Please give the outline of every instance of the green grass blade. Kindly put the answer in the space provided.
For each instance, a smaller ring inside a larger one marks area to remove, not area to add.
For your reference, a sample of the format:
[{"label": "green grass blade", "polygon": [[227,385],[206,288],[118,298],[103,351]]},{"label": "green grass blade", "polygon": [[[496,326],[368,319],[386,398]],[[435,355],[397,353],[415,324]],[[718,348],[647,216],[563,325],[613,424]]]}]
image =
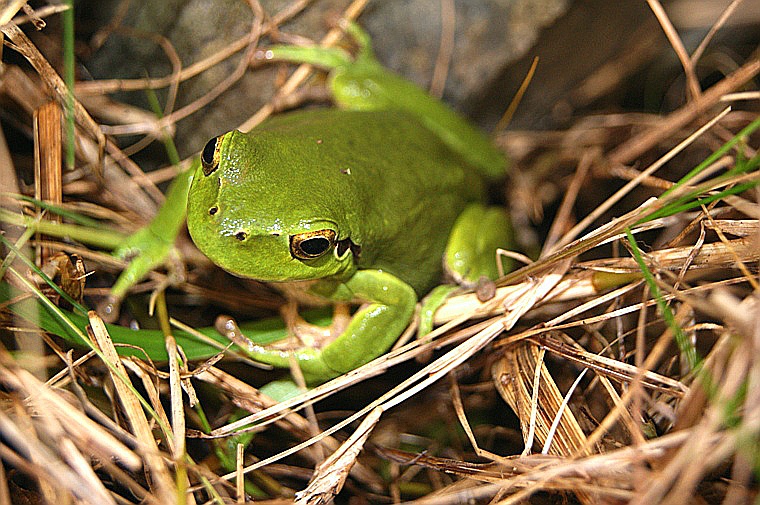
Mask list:
[{"label": "green grass blade", "polygon": [[687,362],[692,371],[699,366],[700,360],[696,350],[689,340],[676,320],[669,306],[664,299],[654,276],[647,266],[631,231],[628,227],[625,231],[627,239],[631,247],[632,253],[656,302],[658,309],[666,323],[673,333],[677,344],[681,352],[686,356]]}]

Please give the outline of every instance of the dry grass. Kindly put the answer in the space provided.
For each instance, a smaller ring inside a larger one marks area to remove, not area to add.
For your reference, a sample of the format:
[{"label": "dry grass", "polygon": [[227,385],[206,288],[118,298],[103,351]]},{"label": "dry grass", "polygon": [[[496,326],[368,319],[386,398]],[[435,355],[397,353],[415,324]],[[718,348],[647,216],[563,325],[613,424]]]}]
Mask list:
[{"label": "dry grass", "polygon": [[[516,160],[511,186],[513,214],[518,222],[537,217],[553,202],[558,208],[535,261],[502,278],[492,300],[481,304],[471,292],[454,297],[437,315],[438,329],[425,339],[406,342],[366,366],[278,405],[251,386],[267,380],[239,359],[188,362],[172,337],[166,337],[168,363],[120,356],[99,316],[90,311],[87,337],[97,344],[91,352],[74,351],[20,319],[6,318],[0,361],[0,472],[0,503],[244,503],[246,493],[258,489],[260,499],[322,503],[345,485],[339,500],[349,496],[373,502],[458,503],[472,500],[482,503],[549,502],[671,504],[756,502],[760,460],[760,307],[757,272],[760,259],[758,132],[734,136],[758,117],[758,93],[738,96],[760,72],[758,52],[708,89],[702,90],[695,72],[699,57],[732,12],[728,8],[693,55],[688,54],[657,0],[650,3],[682,64],[689,95],[683,106],[664,116],[613,115],[582,118],[567,132],[506,132],[497,140]],[[32,65],[30,70],[4,63],[0,93],[20,124],[34,116],[40,171],[38,197],[51,202],[65,195],[65,208],[109,223],[113,230],[130,231],[154,213],[162,197],[155,184],[176,174],[177,167],[144,174],[91,117],[108,117],[116,106],[129,123],[108,126],[108,133],[138,132],[149,141],[170,137],[175,121],[195,112],[244,75],[258,40],[305,7],[299,1],[268,17],[253,0],[252,32],[223,52],[158,79],[83,83],[77,89],[91,110],[76,102],[77,169],[60,190],[41,182],[61,165],[59,128],[44,119],[66,102],[67,90],[57,72],[11,20],[24,2],[5,3],[0,18],[5,40]],[[281,302],[261,289],[251,292],[204,282],[212,268],[184,238],[177,244],[184,262],[158,270],[136,287],[134,293],[156,293],[157,318],[168,328],[165,293],[180,301],[167,304],[179,320],[210,300],[230,310],[275,307]],[[197,102],[157,118],[154,114],[110,101],[105,94],[116,90],[173,87],[241,50],[245,55],[235,73]],[[24,245],[35,244],[37,257],[65,267],[61,282],[69,293],[82,289],[93,299],[103,299],[108,289],[85,286],[82,267],[61,262],[58,252],[76,253],[101,274],[87,283],[102,286],[124,265],[102,252],[6,226],[5,238],[27,255]],[[6,247],[5,282],[31,290],[32,277]],[[727,141],[733,143],[687,180],[693,153],[712,152]],[[0,176],[4,183],[17,180],[10,149],[0,142]],[[277,97],[284,101],[310,73],[306,66],[293,73]],[[35,208],[4,196],[3,208],[33,213]],[[273,111],[269,104],[241,127],[247,129]],[[355,18],[365,5],[357,1],[346,8],[345,17]],[[322,42],[335,43],[340,32],[331,31]],[[25,13],[32,18],[53,14],[53,10]]]}]

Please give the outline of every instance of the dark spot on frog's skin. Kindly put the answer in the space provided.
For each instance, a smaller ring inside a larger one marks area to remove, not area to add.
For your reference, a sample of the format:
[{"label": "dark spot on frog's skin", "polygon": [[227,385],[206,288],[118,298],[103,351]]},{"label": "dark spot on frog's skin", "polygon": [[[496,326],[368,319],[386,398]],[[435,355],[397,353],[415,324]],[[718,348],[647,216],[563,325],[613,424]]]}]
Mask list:
[{"label": "dark spot on frog's skin", "polygon": [[237,240],[242,242],[243,241],[247,238],[248,234],[244,231],[237,231],[234,235]]},{"label": "dark spot on frog's skin", "polygon": [[216,206],[214,206],[208,209],[210,210],[208,211],[209,215],[213,216],[214,215],[218,212],[218,207]]},{"label": "dark spot on frog's skin", "polygon": [[278,237],[282,234],[279,232],[278,232],[274,231],[276,232],[271,232],[271,235],[277,237]]}]

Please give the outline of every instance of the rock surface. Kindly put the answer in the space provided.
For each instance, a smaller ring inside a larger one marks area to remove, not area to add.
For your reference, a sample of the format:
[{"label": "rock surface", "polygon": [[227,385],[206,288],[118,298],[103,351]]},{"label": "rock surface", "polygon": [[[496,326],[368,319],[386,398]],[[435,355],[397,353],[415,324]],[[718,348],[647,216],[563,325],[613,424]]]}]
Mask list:
[{"label": "rock surface", "polygon": [[[564,0],[455,0],[454,5],[454,39],[443,98],[459,109],[465,103],[475,103],[475,98],[494,83],[510,64],[525,54],[538,38],[542,30],[564,12],[568,2]],[[162,35],[170,41],[185,67],[210,56],[246,34],[250,28],[253,17],[247,3],[240,0],[169,0],[161,2],[132,2],[122,24],[134,31]],[[443,2],[426,0],[371,2],[358,21],[371,33],[378,57],[386,65],[426,88],[430,85],[441,44],[442,25],[450,28],[452,20],[442,9]],[[241,80],[199,113],[178,122],[176,140],[182,155],[188,155],[198,150],[209,137],[238,126],[272,96],[275,68],[247,71]],[[153,41],[116,32],[84,64],[96,79],[154,77],[166,75],[172,71],[167,58]],[[305,36],[318,41],[326,31],[329,23],[347,5],[346,1],[331,0],[313,3],[303,12],[281,27],[282,34]],[[178,108],[201,96],[233,72],[239,60],[238,55],[181,84]],[[103,25],[109,22],[120,2],[116,0],[102,0],[84,3],[79,12],[85,12],[88,22]],[[281,0],[268,0],[261,2],[268,15],[272,16],[291,3]],[[147,108],[144,92],[126,93],[117,97]]]}]

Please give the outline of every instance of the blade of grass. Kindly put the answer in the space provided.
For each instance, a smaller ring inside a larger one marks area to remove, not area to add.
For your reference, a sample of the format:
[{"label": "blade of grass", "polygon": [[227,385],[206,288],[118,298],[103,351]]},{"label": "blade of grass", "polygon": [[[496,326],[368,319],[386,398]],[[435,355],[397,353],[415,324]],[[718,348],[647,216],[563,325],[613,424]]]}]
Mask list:
[{"label": "blade of grass", "polygon": [[677,344],[680,350],[686,357],[688,363],[691,370],[693,370],[700,364],[700,359],[694,346],[692,346],[683,330],[675,319],[674,315],[669,306],[664,299],[660,289],[651,271],[648,267],[630,229],[626,228],[625,232],[628,241],[631,247],[631,251],[657,304],[657,306],[664,320],[673,333]]},{"label": "blade of grass", "polygon": [[676,183],[662,194],[661,198],[665,197],[680,187],[684,185],[706,168],[714,163],[736,145],[760,128],[760,117],[744,128],[736,135],[724,144],[693,169],[689,172]]},{"label": "blade of grass", "polygon": [[[736,167],[712,180],[702,184],[686,194],[673,200],[661,208],[649,214],[636,223],[641,224],[656,219],[673,215],[725,197],[729,195],[738,194],[760,184],[760,178],[739,183],[722,191],[702,197],[698,196],[706,192],[705,187],[715,188],[723,181],[730,183],[732,179],[743,174],[753,172],[760,164],[760,153],[749,160],[737,160]],[[660,198],[665,197],[670,191],[666,191]],[[682,185],[683,179],[677,183]]]},{"label": "blade of grass", "polygon": [[99,228],[94,229],[88,226],[83,226],[36,219],[0,208],[0,221],[13,225],[26,227],[34,231],[61,238],[65,237],[93,246],[109,250],[115,249],[124,242],[126,235],[109,229]]},{"label": "blade of grass", "polygon": [[108,229],[102,223],[96,220],[65,208],[48,202],[24,195],[9,193],[3,193],[4,196],[29,203],[59,216],[63,217],[83,226],[95,228]]},{"label": "blade of grass", "polygon": [[65,104],[65,158],[66,164],[69,169],[73,169],[75,165],[75,129],[74,106],[75,68],[74,41],[74,0],[66,0],[65,2],[68,8],[62,13],[63,31],[63,77],[67,88]]},{"label": "blade of grass", "polygon": [[667,207],[660,210],[648,217],[643,222],[649,221],[653,219],[675,215],[710,203],[714,201],[719,200],[731,195],[739,194],[760,184],[760,180],[752,182],[744,183],[706,197],[700,198],[693,200],[691,198],[677,201]]},{"label": "blade of grass", "polygon": [[[37,299],[27,299],[23,302],[37,302],[38,307],[46,309],[37,313],[37,307],[33,307],[35,311],[31,316],[30,320],[42,319],[44,312],[55,314],[59,327],[67,328],[66,335],[76,335],[78,343],[94,351],[105,364],[110,368],[111,364],[96,345],[85,335],[86,329],[90,324],[89,319],[84,316],[84,329],[66,316],[73,315],[62,310],[46,297],[27,279],[14,269],[10,267],[9,271],[29,290],[35,295]],[[156,421],[168,440],[169,434],[168,427],[164,426],[150,404],[131,386],[131,382],[116,370],[110,369],[129,386],[130,390]],[[9,285],[0,282],[0,302],[4,301],[5,295],[10,295]],[[158,339],[161,346],[163,347],[163,339]]]}]

